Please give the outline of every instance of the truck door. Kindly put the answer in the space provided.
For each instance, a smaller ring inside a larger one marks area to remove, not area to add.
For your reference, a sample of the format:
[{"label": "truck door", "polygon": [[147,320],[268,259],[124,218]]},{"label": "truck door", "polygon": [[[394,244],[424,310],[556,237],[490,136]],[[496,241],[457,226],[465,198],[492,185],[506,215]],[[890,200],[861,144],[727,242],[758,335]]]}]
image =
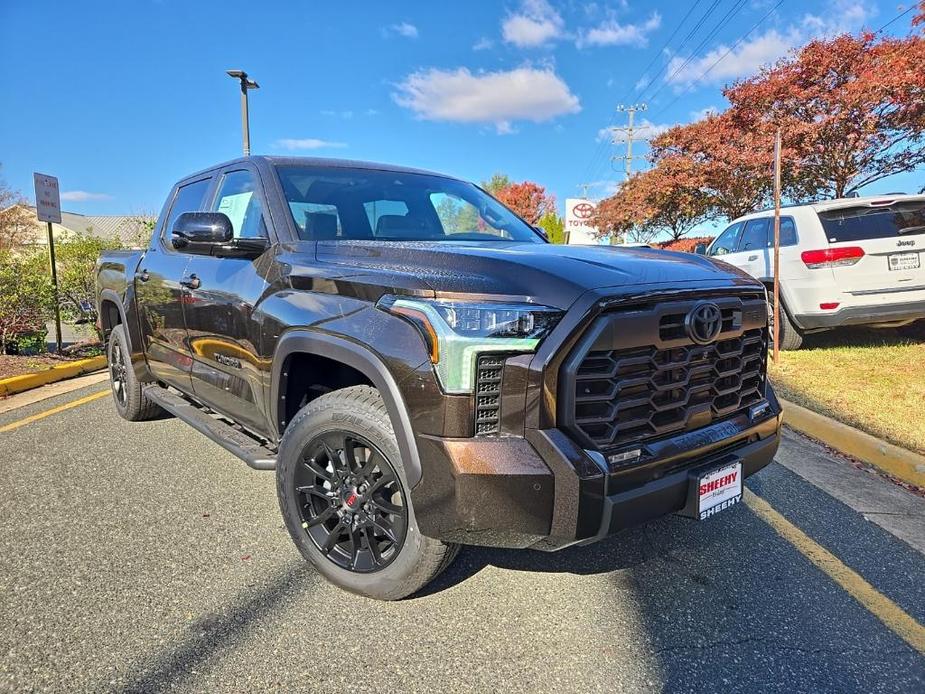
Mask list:
[{"label": "truck door", "polygon": [[[187,297],[183,304],[185,319],[193,361],[191,375],[195,397],[215,410],[260,434],[269,434],[264,388],[271,378],[270,356],[261,353],[261,325],[254,315],[255,307],[269,286],[261,270],[270,266],[265,256],[254,260],[242,258],[195,255],[186,268]],[[268,238],[266,208],[256,170],[246,166],[239,165],[222,173],[210,206],[210,210],[224,213],[231,219],[235,238]]]},{"label": "truck door", "polygon": [[206,177],[179,186],[175,192],[164,222],[155,231],[148,250],[143,257],[135,275],[135,288],[146,357],[152,374],[158,379],[187,392],[191,389],[190,375],[191,359],[183,313],[184,288],[180,284],[191,256],[173,249],[170,240],[170,233],[177,218],[184,212],[201,210],[212,178]]}]

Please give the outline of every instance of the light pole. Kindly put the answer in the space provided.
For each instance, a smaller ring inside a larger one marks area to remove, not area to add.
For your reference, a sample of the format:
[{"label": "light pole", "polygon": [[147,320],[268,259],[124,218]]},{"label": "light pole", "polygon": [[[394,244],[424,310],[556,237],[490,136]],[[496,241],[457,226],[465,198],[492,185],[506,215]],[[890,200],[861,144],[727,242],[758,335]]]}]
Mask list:
[{"label": "light pole", "polygon": [[242,70],[226,70],[227,74],[231,77],[239,80],[241,92],[241,106],[243,145],[243,150],[244,156],[250,156],[249,127],[248,102],[248,90],[259,88],[259,85],[253,80],[248,77],[247,73]]}]

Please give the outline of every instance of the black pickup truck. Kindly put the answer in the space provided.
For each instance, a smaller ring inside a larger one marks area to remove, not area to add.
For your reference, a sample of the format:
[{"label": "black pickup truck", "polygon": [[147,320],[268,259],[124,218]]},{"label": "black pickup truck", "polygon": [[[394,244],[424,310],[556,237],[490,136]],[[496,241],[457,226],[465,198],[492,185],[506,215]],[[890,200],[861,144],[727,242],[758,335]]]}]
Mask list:
[{"label": "black pickup truck", "polygon": [[257,469],[275,470],[280,508],[294,543],[324,576],[345,589],[380,599],[399,599],[423,587],[451,562],[460,544],[553,550],[593,541],[670,512],[704,519],[740,501],[743,479],[771,462],[779,443],[780,407],[766,377],[768,309],[764,286],[733,267],[694,255],[638,248],[557,246],[477,186],[444,175],[398,167],[347,161],[255,156],[222,164],[183,179],[171,190],[146,251],[104,253],[98,264],[98,298],[116,408],[126,420],[139,421],[167,410]]}]

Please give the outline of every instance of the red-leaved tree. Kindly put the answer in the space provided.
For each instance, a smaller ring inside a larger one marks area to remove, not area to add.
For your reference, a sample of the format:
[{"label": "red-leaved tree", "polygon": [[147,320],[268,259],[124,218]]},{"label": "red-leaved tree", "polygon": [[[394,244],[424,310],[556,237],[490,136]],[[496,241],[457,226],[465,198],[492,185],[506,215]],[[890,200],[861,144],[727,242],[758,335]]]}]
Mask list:
[{"label": "red-leaved tree", "polygon": [[508,207],[530,224],[537,224],[546,213],[555,213],[555,199],[553,195],[547,193],[543,186],[529,181],[518,183],[511,183],[495,192],[496,198]]},{"label": "red-leaved tree", "polygon": [[826,196],[841,197],[875,181],[912,170],[925,162],[925,38],[914,35],[903,38],[879,38],[868,32],[856,37],[847,35],[810,42],[794,55],[724,91],[732,106],[729,112],[744,133],[732,140],[739,143],[747,133],[765,133],[779,126],[790,151],[786,157],[795,190],[815,197]]}]

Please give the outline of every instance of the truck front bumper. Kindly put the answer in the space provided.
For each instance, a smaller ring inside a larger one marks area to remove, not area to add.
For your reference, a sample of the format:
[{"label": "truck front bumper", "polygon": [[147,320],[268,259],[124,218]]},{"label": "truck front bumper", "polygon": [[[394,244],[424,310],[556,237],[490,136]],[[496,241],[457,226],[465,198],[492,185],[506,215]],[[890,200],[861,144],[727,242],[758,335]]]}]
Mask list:
[{"label": "truck front bumper", "polygon": [[556,550],[572,545],[591,543],[621,530],[686,508],[692,475],[736,461],[741,462],[743,478],[752,475],[772,461],[780,441],[781,409],[771,389],[767,389],[767,409],[753,419],[746,413],[643,446],[643,455],[631,464],[610,463],[603,454],[582,449],[560,429],[528,430],[525,437],[489,437],[468,439],[418,438],[421,461],[426,463],[422,480],[412,491],[412,501],[419,528],[424,535],[462,544]]}]

